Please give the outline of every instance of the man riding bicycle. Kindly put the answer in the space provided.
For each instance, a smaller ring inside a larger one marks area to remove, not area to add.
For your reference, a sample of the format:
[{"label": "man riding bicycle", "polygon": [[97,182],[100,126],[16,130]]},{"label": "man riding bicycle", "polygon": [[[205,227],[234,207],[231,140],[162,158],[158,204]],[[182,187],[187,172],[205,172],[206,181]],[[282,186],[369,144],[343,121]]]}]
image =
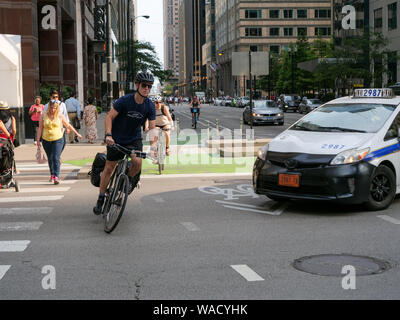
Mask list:
[{"label": "man riding bicycle", "polygon": [[[149,119],[149,130],[155,129],[155,108],[154,104],[148,97],[151,88],[154,82],[154,77],[150,73],[140,72],[136,75],[135,82],[137,89],[136,94],[128,94],[115,101],[113,106],[107,115],[105,121],[105,132],[107,148],[107,159],[105,167],[101,176],[99,195],[96,206],[92,209],[97,216],[102,212],[106,191],[113,171],[118,161],[124,158],[124,154],[111,146],[116,143],[126,148],[141,151],[143,150],[142,135],[141,129],[146,120]],[[130,182],[129,194],[134,190],[136,181],[135,176],[141,171],[142,163],[142,159],[131,154],[132,164],[128,174]],[[156,142],[153,138],[151,145]]]},{"label": "man riding bicycle", "polygon": [[195,97],[194,95],[193,99],[190,104],[190,108],[192,116],[192,127],[194,127],[194,117],[195,113],[194,110],[197,110],[197,119],[199,119],[200,113],[200,103],[196,95]]}]

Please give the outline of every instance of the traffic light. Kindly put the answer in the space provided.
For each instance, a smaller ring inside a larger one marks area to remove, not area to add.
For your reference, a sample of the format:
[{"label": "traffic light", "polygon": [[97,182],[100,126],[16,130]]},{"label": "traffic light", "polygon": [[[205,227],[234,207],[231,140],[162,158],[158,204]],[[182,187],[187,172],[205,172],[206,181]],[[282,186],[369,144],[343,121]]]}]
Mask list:
[{"label": "traffic light", "polygon": [[106,40],[106,36],[105,11],[105,6],[95,6],[94,11],[94,38],[97,40],[101,40],[105,41]]}]

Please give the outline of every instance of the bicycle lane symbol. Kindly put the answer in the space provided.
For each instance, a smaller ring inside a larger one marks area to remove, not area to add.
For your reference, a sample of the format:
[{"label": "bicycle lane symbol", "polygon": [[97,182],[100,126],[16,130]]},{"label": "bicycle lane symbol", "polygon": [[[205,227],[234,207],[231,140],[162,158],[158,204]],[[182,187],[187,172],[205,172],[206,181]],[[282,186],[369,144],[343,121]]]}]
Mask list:
[{"label": "bicycle lane symbol", "polygon": [[[288,205],[287,203],[280,204],[277,208],[274,204],[269,208],[235,202],[231,202],[231,200],[236,200],[242,197],[250,197],[254,199],[259,198],[259,195],[254,193],[252,185],[244,184],[236,185],[236,189],[230,188],[221,188],[213,186],[206,186],[198,187],[198,190],[204,193],[212,195],[223,195],[225,201],[219,200],[214,200],[218,203],[222,204],[224,207],[232,209],[260,213],[272,215],[280,215]],[[265,209],[271,209],[275,207],[273,211]]]}]

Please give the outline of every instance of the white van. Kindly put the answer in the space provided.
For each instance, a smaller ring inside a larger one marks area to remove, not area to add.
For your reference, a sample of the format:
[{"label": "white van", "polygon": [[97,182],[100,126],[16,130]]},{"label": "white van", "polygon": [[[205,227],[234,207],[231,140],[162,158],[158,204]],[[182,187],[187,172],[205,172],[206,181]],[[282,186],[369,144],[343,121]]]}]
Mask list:
[{"label": "white van", "polygon": [[356,89],[353,96],[335,99],[319,107],[299,120],[260,149],[253,170],[253,186],[256,193],[266,195],[273,200],[292,199],[329,200],[364,204],[368,210],[381,210],[389,206],[400,189],[400,96],[394,96],[391,89]]}]

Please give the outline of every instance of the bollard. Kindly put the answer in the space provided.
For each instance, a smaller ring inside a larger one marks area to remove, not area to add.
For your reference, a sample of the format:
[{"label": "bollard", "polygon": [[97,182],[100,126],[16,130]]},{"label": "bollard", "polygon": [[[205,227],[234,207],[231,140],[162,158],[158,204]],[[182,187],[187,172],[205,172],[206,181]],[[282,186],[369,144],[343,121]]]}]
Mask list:
[{"label": "bollard", "polygon": [[240,122],[240,136],[242,140],[243,137],[243,117],[241,117]]},{"label": "bollard", "polygon": [[217,134],[219,137],[219,121],[220,120],[216,119],[216,128]]},{"label": "bollard", "polygon": [[180,126],[180,122],[179,118],[177,118],[176,123],[177,136],[179,136]]},{"label": "bollard", "polygon": [[210,139],[210,122],[211,121],[207,120],[207,141],[211,140]]}]

